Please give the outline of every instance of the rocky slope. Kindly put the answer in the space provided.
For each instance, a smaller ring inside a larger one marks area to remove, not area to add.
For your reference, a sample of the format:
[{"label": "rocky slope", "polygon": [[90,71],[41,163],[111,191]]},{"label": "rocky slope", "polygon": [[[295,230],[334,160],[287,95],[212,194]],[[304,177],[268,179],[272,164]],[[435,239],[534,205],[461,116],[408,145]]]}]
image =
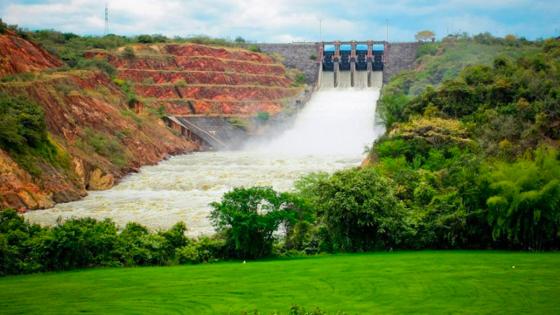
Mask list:
[{"label": "rocky slope", "polygon": [[[57,147],[58,155],[65,163],[49,163],[40,159],[35,161],[34,172],[21,165],[5,151],[0,150],[0,207],[14,207],[20,210],[51,207],[54,203],[78,199],[86,194],[86,190],[106,189],[112,186],[119,178],[143,165],[156,163],[170,154],[196,150],[196,145],[176,135],[162,123],[158,116],[147,111],[137,113],[129,109],[126,96],[104,73],[90,71],[57,71],[53,68],[63,64],[59,60],[33,44],[12,34],[0,35],[0,50],[2,54],[0,92],[11,96],[22,96],[43,108],[51,142]],[[6,76],[24,71],[34,71],[25,75]]]},{"label": "rocky slope", "polygon": [[234,48],[223,48],[192,44],[160,44],[158,45],[136,45],[132,47],[134,53],[126,55],[122,50],[114,52],[100,51],[89,51],[87,57],[106,59],[118,69],[118,78],[131,82],[138,96],[146,103],[154,108],[163,107],[168,114],[177,115],[227,115],[250,116],[259,112],[278,113],[283,109],[286,101],[302,92],[302,87],[293,87],[293,80],[289,78],[283,65],[277,62],[267,55]]},{"label": "rocky slope", "polygon": [[39,47],[35,44],[19,37],[12,33],[8,33],[5,35],[0,36],[0,77],[17,73],[42,70],[54,67],[58,67],[62,65],[62,62]]}]

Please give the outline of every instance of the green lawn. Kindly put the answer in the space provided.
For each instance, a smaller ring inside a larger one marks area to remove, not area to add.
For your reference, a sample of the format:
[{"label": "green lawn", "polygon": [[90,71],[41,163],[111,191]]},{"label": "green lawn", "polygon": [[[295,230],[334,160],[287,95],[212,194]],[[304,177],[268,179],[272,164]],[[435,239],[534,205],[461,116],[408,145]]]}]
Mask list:
[{"label": "green lawn", "polygon": [[235,314],[256,309],[265,314],[275,312],[286,313],[293,303],[311,309],[317,306],[332,313],[343,311],[350,314],[425,313],[560,314],[560,253],[532,253],[448,251],[425,251],[324,256],[300,259],[251,262],[244,264],[238,262],[188,266],[97,269],[0,278],[0,313],[58,313],[132,313],[169,314],[178,313],[201,314],[206,313]]}]

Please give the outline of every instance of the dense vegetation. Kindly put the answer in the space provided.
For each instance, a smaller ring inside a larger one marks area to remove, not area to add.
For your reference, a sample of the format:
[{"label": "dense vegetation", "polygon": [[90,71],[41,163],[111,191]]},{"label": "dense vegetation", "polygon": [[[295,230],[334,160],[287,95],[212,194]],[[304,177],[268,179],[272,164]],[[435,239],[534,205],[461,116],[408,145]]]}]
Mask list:
[{"label": "dense vegetation", "polygon": [[116,314],[267,314],[313,315],[328,314],[456,314],[556,314],[560,306],[558,295],[560,291],[560,254],[486,251],[402,251],[392,253],[342,254],[290,259],[222,263],[202,265],[142,268],[105,268],[0,278],[0,308],[3,314],[73,314],[77,313]]},{"label": "dense vegetation", "polygon": [[13,97],[4,93],[0,93],[0,148],[6,152],[31,174],[37,175],[40,171],[36,164],[42,161],[46,161],[55,166],[66,167],[68,163],[66,155],[52,143],[48,136],[45,120],[44,113],[41,107],[24,97]]}]

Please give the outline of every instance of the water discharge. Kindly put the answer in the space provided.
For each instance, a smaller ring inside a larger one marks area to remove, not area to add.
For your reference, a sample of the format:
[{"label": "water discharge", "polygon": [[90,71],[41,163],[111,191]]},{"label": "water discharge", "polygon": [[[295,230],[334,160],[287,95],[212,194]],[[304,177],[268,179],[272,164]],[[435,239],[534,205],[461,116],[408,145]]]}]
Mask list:
[{"label": "water discharge", "polygon": [[213,230],[207,217],[210,211],[209,202],[219,201],[222,194],[238,186],[268,185],[282,191],[289,191],[297,178],[310,172],[323,171],[331,172],[343,168],[359,165],[364,156],[364,147],[371,144],[376,137],[382,133],[382,127],[375,125],[375,105],[379,94],[380,76],[375,78],[379,82],[375,88],[361,89],[322,89],[314,94],[310,101],[298,116],[292,128],[265,143],[254,143],[239,151],[201,152],[174,157],[157,165],[144,167],[138,173],[125,177],[120,184],[107,191],[90,192],[84,200],[58,205],[52,209],[33,211],[24,214],[30,221],[43,224],[55,224],[58,218],[64,219],[74,217],[111,218],[121,226],[132,220],[155,229],[169,227],[179,221],[183,221],[188,225],[190,235],[211,234]]}]

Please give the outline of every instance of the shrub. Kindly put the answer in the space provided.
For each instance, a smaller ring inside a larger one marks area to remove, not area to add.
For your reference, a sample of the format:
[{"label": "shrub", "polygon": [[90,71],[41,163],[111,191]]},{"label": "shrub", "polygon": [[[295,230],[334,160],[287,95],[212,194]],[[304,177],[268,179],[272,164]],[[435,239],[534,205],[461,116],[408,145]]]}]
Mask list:
[{"label": "shrub", "polygon": [[2,21],[2,19],[0,19],[0,34],[4,34],[8,28],[7,24]]},{"label": "shrub", "polygon": [[267,112],[258,112],[256,115],[256,117],[257,121],[263,123],[269,120],[270,116],[271,115]]},{"label": "shrub", "polygon": [[285,194],[276,193],[271,187],[254,187],[250,188],[236,188],[223,195],[221,202],[212,202],[211,221],[218,232],[222,233],[226,240],[226,244],[235,257],[246,259],[265,257],[271,254],[274,235],[282,223],[294,221],[296,216],[293,201]]},{"label": "shrub", "polygon": [[110,77],[114,77],[116,75],[117,71],[115,67],[105,60],[97,59],[80,59],[75,65],[75,67],[82,69],[92,69],[99,70],[105,73]]},{"label": "shrub", "polygon": [[261,53],[262,51],[259,46],[258,46],[254,44],[248,46],[248,50],[253,51],[251,52]]},{"label": "shrub", "polygon": [[136,223],[128,223],[119,236],[119,241],[118,252],[121,260],[126,266],[141,265],[163,265],[169,263],[172,258],[168,250],[166,238],[164,236],[149,233],[146,227]]},{"label": "shrub", "polygon": [[111,266],[119,263],[116,259],[117,231],[115,224],[110,220],[99,221],[89,218],[82,219],[72,219],[45,232],[35,243],[34,250],[42,264],[44,270],[66,270],[70,269],[97,266]]},{"label": "shrub", "polygon": [[183,87],[187,86],[187,83],[185,79],[179,79],[174,82],[175,85],[179,87]]},{"label": "shrub", "polygon": [[132,47],[128,46],[126,47],[125,47],[122,53],[123,58],[128,59],[130,60],[135,58],[136,56],[134,51]]},{"label": "shrub", "polygon": [[203,237],[199,239],[191,241],[188,245],[176,249],[176,254],[179,264],[195,264],[212,262],[225,258],[225,241],[219,238]]},{"label": "shrub", "polygon": [[363,169],[351,169],[337,172],[328,178],[318,182],[315,191],[317,195],[313,205],[316,209],[319,222],[324,223],[335,250],[350,251],[366,251],[376,249],[387,249],[402,246],[410,230],[405,219],[406,212],[402,203],[396,198],[394,184],[388,179],[380,175],[377,170],[370,168]]}]

